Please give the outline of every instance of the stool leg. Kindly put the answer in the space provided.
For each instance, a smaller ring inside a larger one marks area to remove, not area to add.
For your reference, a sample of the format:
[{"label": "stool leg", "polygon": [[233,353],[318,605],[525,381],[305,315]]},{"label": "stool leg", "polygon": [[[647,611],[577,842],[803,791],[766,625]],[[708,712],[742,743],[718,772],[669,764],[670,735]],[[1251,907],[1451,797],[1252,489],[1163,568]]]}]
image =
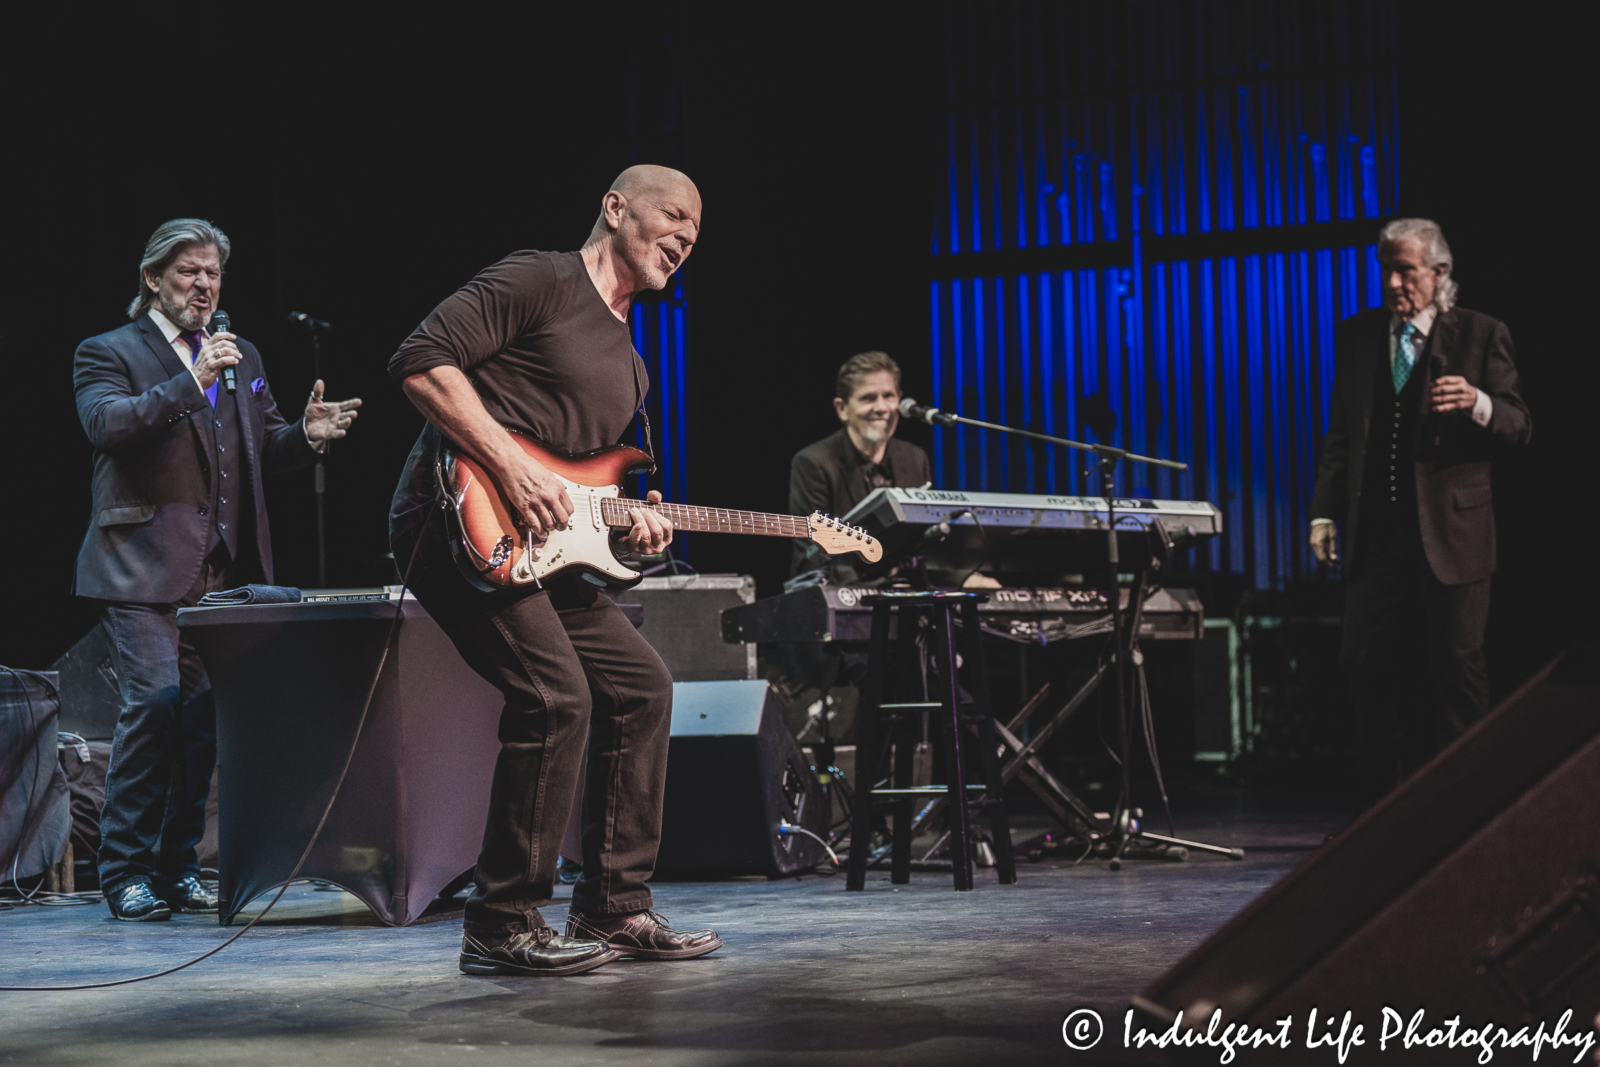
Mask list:
[{"label": "stool leg", "polygon": [[[912,799],[903,796],[896,803],[893,810],[893,825],[891,879],[892,884],[906,884],[910,882]],[[893,783],[896,788],[906,788],[912,785],[912,765],[915,748],[913,716],[899,715],[893,729],[895,751],[894,760]]]},{"label": "stool leg", "polygon": [[997,739],[989,694],[985,656],[976,604],[968,603],[962,607],[965,657],[969,672],[969,687],[974,699],[976,733],[981,755],[981,768],[986,787],[990,828],[994,841],[998,877],[1000,884],[1015,884],[1017,880],[1015,860],[1009,828],[1008,810],[1004,798],[1004,788],[997,751]]},{"label": "stool leg", "polygon": [[848,860],[847,890],[864,890],[866,868],[871,852],[871,831],[873,808],[873,786],[877,773],[879,708],[883,700],[884,675],[887,669],[887,642],[891,608],[888,604],[874,605],[868,656],[868,667],[856,720],[857,742],[856,778],[853,802],[851,844]]},{"label": "stool leg", "polygon": [[950,849],[955,889],[960,891],[972,890],[974,882],[969,833],[969,814],[965,784],[965,762],[963,758],[961,712],[952,605],[941,602],[934,607],[934,642],[939,661],[939,674],[942,723],[949,737],[948,768],[948,786],[950,829]]}]

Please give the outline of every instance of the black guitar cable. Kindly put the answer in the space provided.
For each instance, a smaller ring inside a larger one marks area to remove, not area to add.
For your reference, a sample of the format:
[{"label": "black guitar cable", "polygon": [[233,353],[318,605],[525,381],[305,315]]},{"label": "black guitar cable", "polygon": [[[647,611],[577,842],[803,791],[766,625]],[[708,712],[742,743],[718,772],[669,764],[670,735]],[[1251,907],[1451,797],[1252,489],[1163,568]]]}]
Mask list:
[{"label": "black guitar cable", "polygon": [[401,589],[387,637],[358,719],[350,747],[331,795],[309,841],[291,873],[266,907],[235,934],[214,948],[183,963],[149,974],[106,982],[75,985],[41,986],[0,986],[0,992],[39,992],[74,991],[109,988],[146,981],[170,975],[199,963],[219,953],[240,939],[269,913],[296,879],[318,841],[344,783],[358,746],[390,649],[393,645],[404,614],[403,609],[410,578],[426,531],[426,523],[433,517],[431,508],[422,525],[402,579]]}]

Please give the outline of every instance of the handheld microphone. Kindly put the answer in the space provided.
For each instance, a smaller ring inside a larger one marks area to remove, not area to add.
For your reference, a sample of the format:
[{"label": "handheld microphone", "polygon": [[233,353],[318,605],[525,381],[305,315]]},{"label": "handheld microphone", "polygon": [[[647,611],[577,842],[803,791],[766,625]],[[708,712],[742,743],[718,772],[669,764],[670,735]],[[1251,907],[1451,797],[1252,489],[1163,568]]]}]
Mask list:
[{"label": "handheld microphone", "polygon": [[[1428,384],[1430,388],[1448,373],[1445,357],[1443,353],[1436,351],[1430,356],[1430,375]],[[1430,411],[1430,415],[1435,419],[1450,420],[1469,413],[1461,411],[1454,411],[1442,414]],[[1428,405],[1431,410],[1432,404],[1431,396]]]},{"label": "handheld microphone", "polygon": [[915,399],[910,397],[904,397],[899,405],[899,413],[903,418],[917,419],[931,425],[941,425],[948,426],[956,424],[956,418],[935,407],[919,405]]},{"label": "handheld microphone", "polygon": [[315,334],[325,334],[331,332],[332,325],[324,320],[317,319],[303,312],[291,311],[287,317],[290,322],[304,327]]},{"label": "handheld microphone", "polygon": [[[228,315],[220,309],[213,313],[210,324],[214,335],[223,332],[231,332],[230,323]],[[236,379],[235,366],[224,367],[222,374],[224,388],[230,396],[236,393]]]}]

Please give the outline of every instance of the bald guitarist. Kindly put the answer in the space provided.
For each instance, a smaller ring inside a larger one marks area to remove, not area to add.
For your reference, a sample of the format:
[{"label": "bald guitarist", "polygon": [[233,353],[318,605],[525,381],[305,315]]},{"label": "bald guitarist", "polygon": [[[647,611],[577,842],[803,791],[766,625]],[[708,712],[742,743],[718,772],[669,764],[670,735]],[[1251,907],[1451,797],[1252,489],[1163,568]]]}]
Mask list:
[{"label": "bald guitarist", "polygon": [[[671,677],[659,657],[607,596],[572,572],[486,594],[464,579],[437,497],[435,461],[443,440],[489,472],[536,541],[566,525],[575,508],[564,482],[506,432],[507,427],[569,454],[610,446],[628,429],[650,383],[626,324],[635,292],[662,288],[690,254],[699,234],[702,200],[688,176],[659,166],[636,166],[622,173],[602,198],[600,215],[585,246],[573,253],[517,252],[488,268],[432,312],[391,359],[389,371],[428,420],[397,488],[390,516],[391,542],[403,570],[417,551],[409,585],[473,668],[505,695],[488,822],[466,915],[460,969],[469,974],[567,975],[589,970],[620,956],[657,960],[699,957],[723,945],[714,931],[675,932],[653,909],[648,885],[658,849],[671,711]],[[582,818],[583,874],[575,886],[564,936],[547,927],[539,909],[551,901],[558,855],[587,740],[589,757]],[[672,540],[673,525],[655,510],[639,507],[624,538],[638,552],[658,552]]]}]

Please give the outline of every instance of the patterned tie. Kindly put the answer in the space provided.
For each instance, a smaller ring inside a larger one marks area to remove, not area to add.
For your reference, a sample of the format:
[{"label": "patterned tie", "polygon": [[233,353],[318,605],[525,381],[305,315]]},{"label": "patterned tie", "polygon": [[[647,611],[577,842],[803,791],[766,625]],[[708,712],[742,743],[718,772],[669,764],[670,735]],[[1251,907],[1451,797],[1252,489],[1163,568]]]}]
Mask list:
[{"label": "patterned tie", "polygon": [[1417,354],[1415,340],[1418,330],[1414,324],[1407,322],[1400,331],[1395,354],[1391,369],[1394,387],[1397,394],[1402,391],[1417,361]]},{"label": "patterned tie", "polygon": [[[191,362],[196,359],[202,346],[202,332],[198,330],[182,332],[180,336],[187,342],[191,352]],[[217,400],[218,382],[214,381],[211,386],[205,389],[205,394],[212,407],[215,408]]]}]

